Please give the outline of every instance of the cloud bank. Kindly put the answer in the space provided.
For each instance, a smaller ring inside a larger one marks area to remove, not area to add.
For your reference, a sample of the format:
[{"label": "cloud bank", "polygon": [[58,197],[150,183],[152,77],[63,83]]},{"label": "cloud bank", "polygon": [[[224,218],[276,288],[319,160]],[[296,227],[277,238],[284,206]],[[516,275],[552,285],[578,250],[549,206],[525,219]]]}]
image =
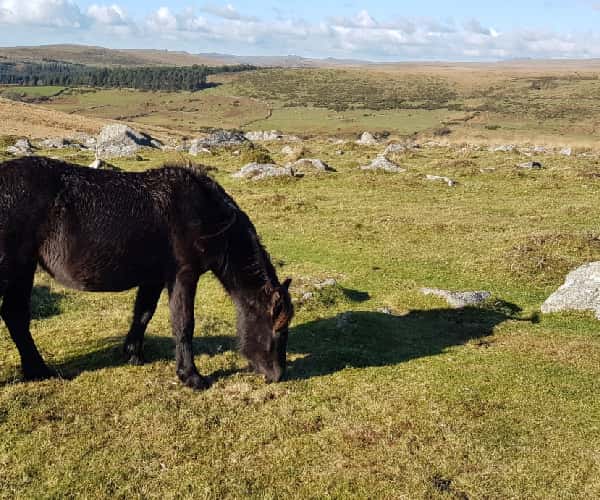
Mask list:
[{"label": "cloud bank", "polygon": [[[238,11],[233,4],[207,4],[196,10],[190,8],[176,11],[166,5],[135,19],[129,17],[125,9],[117,4],[94,4],[84,10],[72,0],[0,0],[0,29],[43,28],[44,35],[70,43],[82,41],[110,42],[110,46],[166,48],[199,52],[215,50],[242,54],[277,55],[293,54],[312,57],[336,57],[378,60],[493,60],[519,57],[546,58],[577,58],[600,57],[600,36],[595,33],[563,33],[550,30],[518,29],[504,32],[493,26],[486,26],[475,18],[460,20],[443,20],[432,18],[401,18],[381,20],[375,18],[365,9],[350,17],[332,17],[312,22],[280,14],[274,19],[256,17]],[[32,43],[43,43],[42,39]]]}]

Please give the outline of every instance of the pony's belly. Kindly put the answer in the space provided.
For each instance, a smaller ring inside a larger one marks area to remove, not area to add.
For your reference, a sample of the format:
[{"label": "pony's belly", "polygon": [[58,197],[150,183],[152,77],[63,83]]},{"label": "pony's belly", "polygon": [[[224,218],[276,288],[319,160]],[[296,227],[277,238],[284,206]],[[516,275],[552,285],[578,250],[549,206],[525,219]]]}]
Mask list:
[{"label": "pony's belly", "polygon": [[69,288],[77,290],[95,292],[119,292],[134,288],[146,283],[164,282],[166,274],[165,257],[149,252],[144,255],[137,254],[121,256],[113,255],[109,256],[95,253],[88,253],[77,258],[71,255],[61,256],[47,256],[41,255],[39,260],[41,267],[59,283]]}]

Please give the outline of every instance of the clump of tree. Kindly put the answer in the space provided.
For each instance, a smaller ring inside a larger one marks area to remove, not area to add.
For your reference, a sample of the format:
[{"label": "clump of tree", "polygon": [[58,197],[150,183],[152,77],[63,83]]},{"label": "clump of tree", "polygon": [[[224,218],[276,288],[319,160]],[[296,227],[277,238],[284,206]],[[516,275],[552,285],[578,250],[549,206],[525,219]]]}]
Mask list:
[{"label": "clump of tree", "polygon": [[180,90],[195,91],[208,87],[207,79],[209,75],[214,74],[247,71],[257,68],[249,65],[221,66],[213,67],[202,65],[196,65],[184,67],[161,66],[155,67],[118,67],[114,68],[96,67],[60,62],[31,63],[27,62],[0,62],[0,84],[9,85],[34,86],[84,86],[110,88],[132,88],[146,90],[155,90],[176,91]]}]

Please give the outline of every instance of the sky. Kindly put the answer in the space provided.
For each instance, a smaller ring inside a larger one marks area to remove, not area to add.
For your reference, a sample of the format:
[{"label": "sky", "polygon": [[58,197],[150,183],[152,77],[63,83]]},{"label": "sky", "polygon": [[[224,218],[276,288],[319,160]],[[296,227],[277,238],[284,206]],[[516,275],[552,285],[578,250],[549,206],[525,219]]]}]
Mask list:
[{"label": "sky", "polygon": [[299,0],[293,2],[240,0],[231,2],[178,0],[167,3],[161,0],[117,0],[113,3],[89,2],[82,0],[0,0],[0,46],[70,43],[97,45],[112,48],[139,48],[183,50],[193,53],[215,52],[242,55],[295,55],[307,57],[329,57],[378,61],[486,61],[522,58],[600,58],[600,0],[455,0],[421,0],[417,2],[400,0],[348,0],[336,1]]}]

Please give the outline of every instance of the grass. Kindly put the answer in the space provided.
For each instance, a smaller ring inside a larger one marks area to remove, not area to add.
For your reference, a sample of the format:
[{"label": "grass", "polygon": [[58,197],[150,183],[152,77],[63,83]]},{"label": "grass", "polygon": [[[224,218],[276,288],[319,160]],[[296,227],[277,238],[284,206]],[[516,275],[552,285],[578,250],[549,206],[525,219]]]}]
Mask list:
[{"label": "grass", "polygon": [[179,92],[175,93],[122,90],[68,89],[55,95],[47,88],[44,98],[44,107],[94,118],[123,120],[146,129],[160,129],[172,134],[193,136],[208,128],[279,129],[302,136],[329,135],[353,135],[368,129],[374,132],[390,131],[403,135],[419,134],[432,137],[435,130],[450,129],[443,141],[458,143],[524,143],[595,148],[598,127],[600,83],[592,68],[533,64],[529,66],[451,66],[433,65],[379,66],[355,69],[268,69],[232,75],[215,75],[211,80],[218,86],[197,93]]},{"label": "grass", "polygon": [[[203,393],[193,393],[176,383],[166,300],[164,295],[149,329],[146,351],[149,363],[142,367],[124,366],[119,355],[135,294],[90,294],[66,290],[41,273],[37,278],[32,332],[45,356],[66,378],[38,383],[19,383],[18,356],[3,324],[0,328],[0,497],[158,497],[241,498],[597,498],[600,494],[600,404],[597,396],[600,367],[598,324],[591,314],[537,315],[541,303],[562,281],[567,270],[600,257],[598,220],[594,218],[600,186],[597,160],[544,156],[542,171],[519,171],[520,155],[441,148],[414,150],[395,157],[408,171],[401,174],[369,173],[355,168],[373,158],[383,147],[359,147],[314,139],[304,143],[305,156],[322,158],[338,172],[297,179],[245,183],[229,177],[245,160],[225,150],[203,158],[218,179],[251,216],[272,255],[280,277],[293,276],[292,293],[297,298],[325,278],[334,277],[339,285],[299,304],[290,337],[288,381],[271,386],[243,370],[247,363],[235,352],[235,316],[229,300],[211,276],[202,278],[197,303],[196,360],[202,372],[215,378],[214,387]],[[460,290],[489,289],[495,297],[482,307],[458,311],[448,309],[440,299],[419,294],[420,286]],[[169,157],[166,153],[141,153],[145,161],[123,160],[115,163],[128,171],[154,167]],[[454,188],[424,180],[425,174],[447,175],[460,183]],[[275,142],[266,147],[274,161],[285,161]],[[86,165],[92,158],[78,152],[72,158]],[[377,312],[381,307],[392,309],[393,316]]]}]

